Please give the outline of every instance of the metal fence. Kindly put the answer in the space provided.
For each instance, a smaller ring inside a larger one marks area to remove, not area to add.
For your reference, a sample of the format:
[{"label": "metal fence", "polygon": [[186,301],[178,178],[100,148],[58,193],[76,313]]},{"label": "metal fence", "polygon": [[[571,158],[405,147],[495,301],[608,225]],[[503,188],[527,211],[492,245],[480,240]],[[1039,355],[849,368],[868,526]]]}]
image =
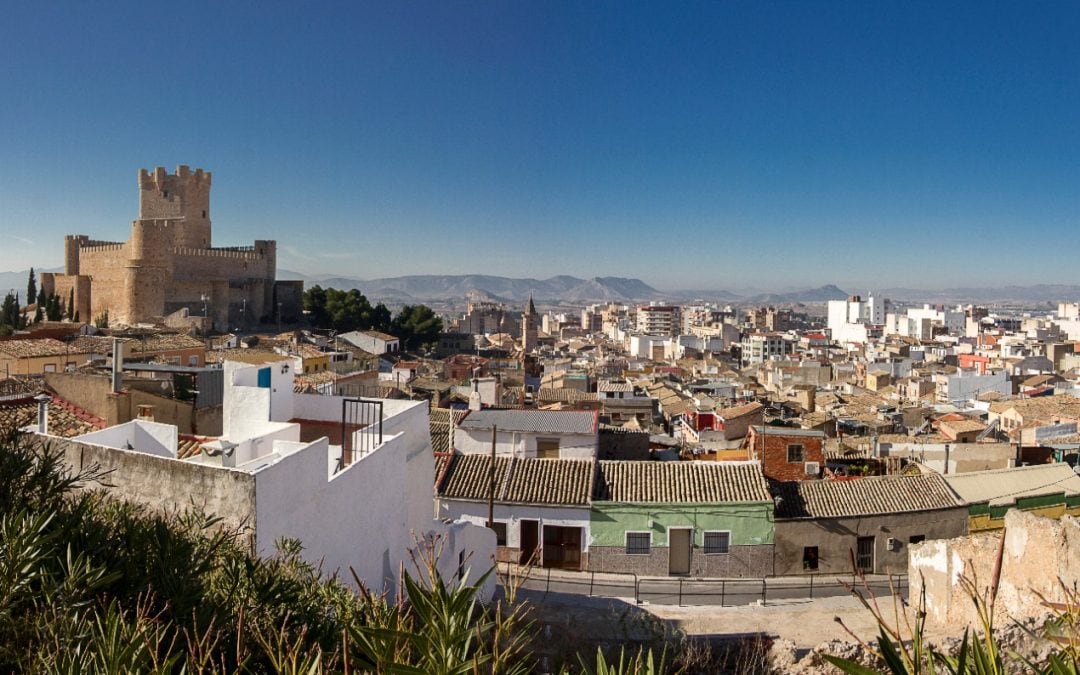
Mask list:
[{"label": "metal fence", "polygon": [[[895,594],[907,597],[908,583],[906,574],[876,575],[861,579],[852,575],[820,574],[795,577],[741,578],[726,579],[683,577],[644,577],[631,573],[583,572],[568,572],[546,568],[534,568],[525,573],[520,571],[518,584],[523,589],[548,593],[560,593],[602,597],[633,598],[637,604],[643,603],[687,606],[734,606],[791,600],[846,596],[854,589],[868,590],[879,597]],[[508,583],[510,565],[500,565],[500,584]]]}]

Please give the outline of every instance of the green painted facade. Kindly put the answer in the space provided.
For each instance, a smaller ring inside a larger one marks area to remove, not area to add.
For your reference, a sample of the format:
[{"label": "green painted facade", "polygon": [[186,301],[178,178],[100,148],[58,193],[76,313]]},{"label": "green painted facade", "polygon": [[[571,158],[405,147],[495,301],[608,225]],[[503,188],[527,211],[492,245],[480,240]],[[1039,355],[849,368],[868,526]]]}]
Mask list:
[{"label": "green painted facade", "polygon": [[593,502],[590,515],[591,546],[624,546],[626,531],[652,532],[652,546],[668,546],[667,528],[692,527],[695,546],[703,546],[703,532],[708,531],[729,531],[731,546],[772,544],[774,540],[774,505],[770,502],[751,502],[704,504],[684,504]]}]

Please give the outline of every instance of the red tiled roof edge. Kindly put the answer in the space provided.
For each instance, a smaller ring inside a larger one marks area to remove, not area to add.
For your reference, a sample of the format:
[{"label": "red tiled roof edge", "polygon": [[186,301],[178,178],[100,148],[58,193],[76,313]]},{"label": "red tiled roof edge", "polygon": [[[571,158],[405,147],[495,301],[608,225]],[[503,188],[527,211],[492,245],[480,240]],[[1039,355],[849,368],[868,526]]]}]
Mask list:
[{"label": "red tiled roof edge", "polygon": [[53,395],[53,403],[66,410],[79,419],[90,424],[98,429],[104,429],[106,426],[106,420],[89,412],[82,408],[58,396]]}]

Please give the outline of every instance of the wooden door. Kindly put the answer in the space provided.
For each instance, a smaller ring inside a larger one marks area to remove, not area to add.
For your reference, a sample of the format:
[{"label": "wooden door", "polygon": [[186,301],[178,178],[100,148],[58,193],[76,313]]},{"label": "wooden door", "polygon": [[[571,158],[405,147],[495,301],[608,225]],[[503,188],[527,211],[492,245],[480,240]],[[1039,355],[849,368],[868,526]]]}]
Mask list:
[{"label": "wooden door", "polygon": [[690,573],[692,545],[692,529],[686,528],[668,529],[669,561],[669,575],[686,575]]}]

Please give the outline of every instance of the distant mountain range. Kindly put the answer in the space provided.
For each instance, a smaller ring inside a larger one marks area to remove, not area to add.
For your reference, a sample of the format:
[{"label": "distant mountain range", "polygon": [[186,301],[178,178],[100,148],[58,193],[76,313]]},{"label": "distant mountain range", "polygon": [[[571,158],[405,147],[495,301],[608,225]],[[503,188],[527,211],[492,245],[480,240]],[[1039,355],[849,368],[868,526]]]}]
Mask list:
[{"label": "distant mountain range", "polygon": [[585,279],[564,275],[541,280],[529,278],[513,278],[484,275],[416,275],[365,280],[345,277],[307,277],[282,270],[278,278],[301,278],[307,285],[318,284],[324,287],[359,290],[370,299],[400,302],[411,302],[427,300],[447,300],[475,297],[506,302],[525,302],[531,294],[537,301],[558,301],[572,303],[581,303],[591,301],[611,301],[624,302],[644,300],[660,300],[672,297],[636,279],[613,277],[596,277]]},{"label": "distant mountain range", "polygon": [[466,298],[512,303],[525,302],[531,294],[537,302],[557,302],[573,304],[608,301],[621,302],[662,301],[683,302],[695,299],[725,302],[759,302],[775,304],[810,303],[846,298],[848,294],[833,285],[782,293],[769,293],[741,295],[723,290],[689,290],[661,291],[636,278],[596,277],[585,279],[564,275],[544,279],[518,278],[484,275],[416,275],[365,280],[353,278],[323,275],[313,277],[279,269],[279,278],[304,280],[307,285],[318,284],[324,287],[347,289],[356,288],[371,300],[395,302],[442,301]]},{"label": "distant mountain range", "polygon": [[[608,301],[623,302],[665,301],[684,302],[695,300],[751,304],[815,304],[848,298],[849,293],[831,284],[815,288],[768,292],[751,289],[738,293],[720,289],[705,289],[661,291],[636,278],[608,277],[579,278],[567,275],[555,276],[547,279],[515,278],[487,275],[415,275],[367,280],[334,275],[307,275],[279,268],[278,279],[304,280],[306,286],[315,285],[345,289],[357,288],[371,300],[397,304],[475,298],[507,303],[523,303],[532,295],[537,302],[577,304]],[[932,290],[901,288],[874,289],[874,295],[902,302],[957,303],[1014,303],[1031,305],[1080,300],[1080,285],[1041,284],[1030,286],[1007,286],[992,288],[963,287]],[[10,289],[25,294],[29,270],[0,273],[0,296]],[[62,268],[44,268],[37,271],[61,272]]]}]

